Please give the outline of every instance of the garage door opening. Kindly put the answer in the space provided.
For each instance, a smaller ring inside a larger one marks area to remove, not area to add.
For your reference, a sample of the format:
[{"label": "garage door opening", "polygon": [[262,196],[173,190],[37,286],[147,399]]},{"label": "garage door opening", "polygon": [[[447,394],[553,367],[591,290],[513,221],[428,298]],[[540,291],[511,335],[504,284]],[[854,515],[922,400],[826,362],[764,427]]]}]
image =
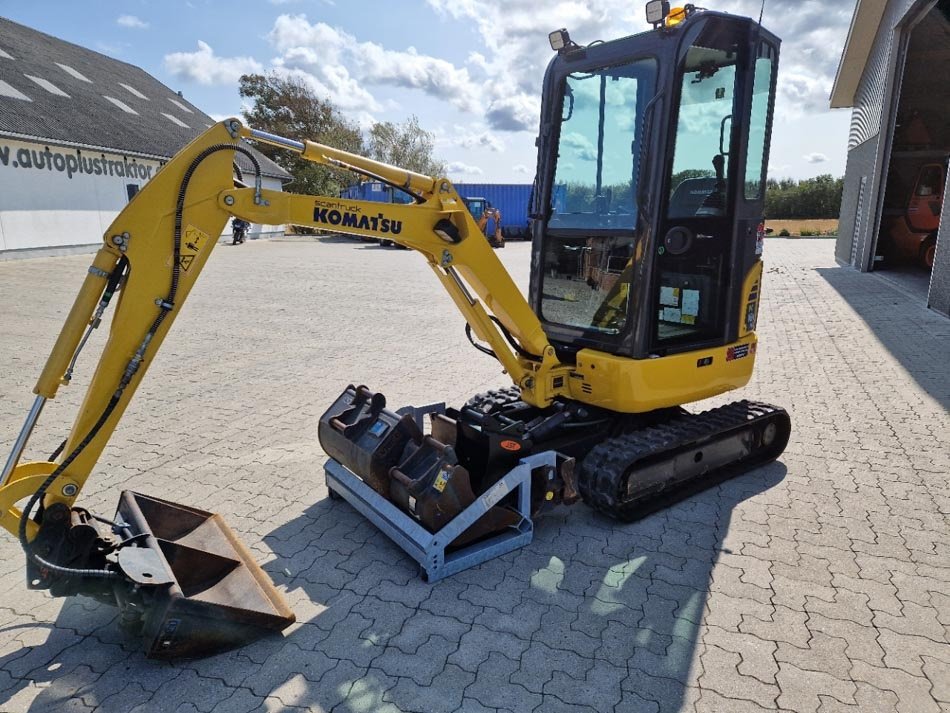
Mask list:
[{"label": "garage door opening", "polygon": [[940,0],[914,25],[907,43],[894,131],[886,180],[886,185],[873,269],[884,270],[926,293],[933,264],[950,152],[950,124],[945,114],[950,97],[950,35],[950,0]]}]

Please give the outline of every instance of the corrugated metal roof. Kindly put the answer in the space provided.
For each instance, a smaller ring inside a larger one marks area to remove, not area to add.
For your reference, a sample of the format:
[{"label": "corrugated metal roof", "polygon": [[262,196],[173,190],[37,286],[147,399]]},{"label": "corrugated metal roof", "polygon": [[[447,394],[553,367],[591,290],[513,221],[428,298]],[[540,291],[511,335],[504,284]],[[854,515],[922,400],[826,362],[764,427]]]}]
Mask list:
[{"label": "corrugated metal roof", "polygon": [[[18,138],[33,137],[37,140],[68,145],[94,146],[120,153],[169,158],[214,122],[212,118],[140,68],[10,21],[0,17],[0,84],[6,84],[31,101],[0,93],[0,134]],[[257,152],[264,175],[289,180],[291,175]],[[40,78],[52,83],[68,96],[61,96],[39,88],[34,78]],[[250,172],[251,164],[238,153],[238,165]],[[136,114],[117,109],[116,96]]]},{"label": "corrugated metal roof", "polygon": [[830,98],[830,108],[841,108],[854,106],[856,92],[868,62],[874,41],[880,25],[888,0],[857,0],[846,43],[839,64]]}]

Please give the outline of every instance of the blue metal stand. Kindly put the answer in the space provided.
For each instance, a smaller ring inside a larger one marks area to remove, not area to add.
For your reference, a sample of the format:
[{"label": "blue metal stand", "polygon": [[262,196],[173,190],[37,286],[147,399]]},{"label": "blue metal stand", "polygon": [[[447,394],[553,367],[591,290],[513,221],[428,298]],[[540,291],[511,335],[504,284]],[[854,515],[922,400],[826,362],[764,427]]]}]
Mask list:
[{"label": "blue metal stand", "polygon": [[[546,466],[556,467],[556,454],[551,450],[521,459],[519,464],[440,530],[432,534],[410,516],[377,493],[352,472],[335,460],[329,459],[325,465],[327,484],[332,493],[339,495],[374,524],[396,544],[420,564],[428,582],[436,581],[519,548],[529,543],[533,535],[533,524],[530,517],[531,472],[535,469]],[[517,489],[517,508],[522,520],[515,526],[487,539],[446,553],[448,545],[509,493]]]}]

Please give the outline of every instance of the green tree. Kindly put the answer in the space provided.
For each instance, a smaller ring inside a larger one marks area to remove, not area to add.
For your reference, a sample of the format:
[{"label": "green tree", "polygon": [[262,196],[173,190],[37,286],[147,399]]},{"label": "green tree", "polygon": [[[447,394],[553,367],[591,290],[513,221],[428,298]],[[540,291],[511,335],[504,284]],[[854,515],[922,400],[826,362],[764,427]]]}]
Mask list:
[{"label": "green tree", "polygon": [[[244,118],[251,127],[297,140],[310,140],[355,153],[362,153],[364,149],[363,137],[357,125],[348,120],[329,99],[322,99],[303,81],[294,77],[283,77],[273,73],[267,75],[253,74],[240,76],[240,96],[253,100],[252,106],[243,112]],[[359,180],[355,174],[327,168],[302,159],[296,155],[280,148],[258,143],[256,149],[293,175],[292,190],[297,193],[334,196],[339,195],[339,191]]]},{"label": "green tree", "polygon": [[402,124],[394,124],[390,122],[380,122],[373,125],[369,132],[368,147],[371,158],[409,170],[431,176],[444,176],[446,172],[445,164],[434,157],[434,145],[433,134],[422,128],[417,117],[413,115]]},{"label": "green tree", "polygon": [[765,202],[765,216],[774,219],[835,219],[839,216],[843,185],[843,178],[835,178],[828,173],[812,178],[796,181],[792,179],[768,179]]}]

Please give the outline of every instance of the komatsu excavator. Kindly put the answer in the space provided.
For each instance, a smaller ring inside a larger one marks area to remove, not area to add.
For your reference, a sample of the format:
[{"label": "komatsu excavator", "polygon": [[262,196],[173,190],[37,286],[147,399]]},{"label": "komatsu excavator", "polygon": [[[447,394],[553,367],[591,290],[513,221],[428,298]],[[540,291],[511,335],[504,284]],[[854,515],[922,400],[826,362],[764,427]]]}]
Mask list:
[{"label": "komatsu excavator", "polygon": [[[682,406],[741,387],[750,379],[756,355],[756,324],[762,289],[763,200],[780,40],[750,19],[655,1],[646,6],[653,30],[616,40],[579,46],[564,29],[549,35],[554,55],[544,76],[533,214],[530,294],[522,295],[448,180],[413,173],[319,144],[282,138],[228,120],[216,124],[177,154],[130,202],[107,231],[35,388],[36,398],[0,479],[0,524],[19,540],[27,556],[27,586],[61,596],[84,594],[119,607],[123,627],[142,637],[147,655],[162,658],[203,656],[237,646],[290,625],[294,615],[262,569],[219,515],[152,496],[123,491],[115,515],[96,516],[74,503],[231,217],[261,224],[293,224],[394,241],[419,252],[455,303],[474,346],[499,361],[513,384],[432,416],[432,433],[424,434],[412,416],[387,410],[383,396],[362,386],[349,386],[318,423],[322,448],[378,502],[436,537],[465,513],[447,548],[473,546],[517,525],[515,509],[528,503],[532,516],[550,504],[584,502],[623,522],[780,456],[790,435],[790,418],[781,408],[744,400],[699,413]],[[233,166],[236,152],[257,163],[245,140],[282,147],[308,160],[383,181],[412,195],[406,206],[262,190],[260,174],[236,183]],[[80,352],[115,300],[109,336],[74,424],[62,448],[46,461],[20,462],[45,402],[69,382]],[[501,486],[514,468],[530,469],[530,492],[516,504]],[[531,458],[542,456],[547,465],[533,469]],[[341,481],[327,479],[338,496]],[[485,508],[471,515],[474,500]]]}]

